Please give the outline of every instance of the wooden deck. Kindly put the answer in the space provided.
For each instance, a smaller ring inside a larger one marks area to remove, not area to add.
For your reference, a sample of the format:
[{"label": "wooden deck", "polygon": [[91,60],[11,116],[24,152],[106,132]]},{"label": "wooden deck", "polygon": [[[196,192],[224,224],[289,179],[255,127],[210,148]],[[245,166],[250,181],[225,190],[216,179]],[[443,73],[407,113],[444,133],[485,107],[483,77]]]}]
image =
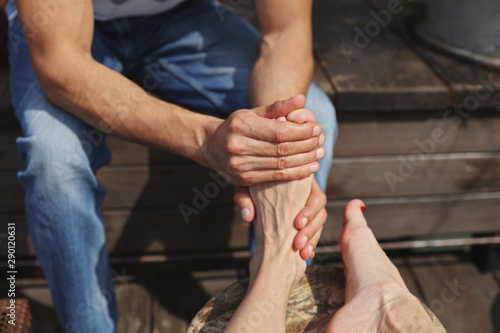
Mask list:
[{"label": "wooden deck", "polygon": [[[313,16],[316,65],[314,80],[335,103],[339,125],[339,138],[328,186],[328,218],[321,241],[322,246],[335,245],[340,234],[342,210],[348,200],[359,196],[367,205],[366,216],[378,240],[407,241],[419,237],[456,237],[460,235],[494,235],[500,232],[500,71],[478,66],[437,52],[422,44],[409,33],[398,28],[405,15],[394,16],[391,25],[372,37],[364,46],[356,44],[357,29],[364,29],[373,18],[369,12],[387,8],[388,0],[337,0],[315,2]],[[242,223],[232,202],[233,188],[227,187],[198,215],[186,224],[178,210],[178,204],[192,202],[194,188],[200,189],[211,180],[208,170],[173,155],[110,137],[108,141],[113,153],[113,163],[99,172],[99,179],[108,190],[103,210],[110,254],[118,271],[135,278],[125,283],[122,276],[117,285],[120,315],[120,332],[181,332],[195,313],[210,297],[238,279],[247,253],[247,225]],[[463,253],[428,253],[393,256],[411,290],[434,310],[449,332],[500,332],[500,257],[498,247],[488,266],[477,253],[471,257]],[[21,135],[9,102],[8,67],[0,67],[0,227],[9,222],[17,222],[17,255],[26,266],[35,264],[35,254],[27,229],[24,208],[24,190],[16,179],[16,171],[23,166],[15,145],[15,138]],[[25,278],[18,281],[22,293],[30,299],[33,312],[35,332],[59,332],[45,280],[35,277],[27,267]],[[250,22],[256,23],[251,0],[245,0],[233,9]],[[160,270],[147,265],[132,269],[138,261],[166,263]],[[408,1],[401,1],[405,14],[411,6]],[[0,254],[6,254],[6,242],[0,242]],[[473,261],[489,269],[484,272],[479,271]],[[216,264],[220,258],[231,259],[224,264]],[[452,289],[453,283],[464,287]]]}]

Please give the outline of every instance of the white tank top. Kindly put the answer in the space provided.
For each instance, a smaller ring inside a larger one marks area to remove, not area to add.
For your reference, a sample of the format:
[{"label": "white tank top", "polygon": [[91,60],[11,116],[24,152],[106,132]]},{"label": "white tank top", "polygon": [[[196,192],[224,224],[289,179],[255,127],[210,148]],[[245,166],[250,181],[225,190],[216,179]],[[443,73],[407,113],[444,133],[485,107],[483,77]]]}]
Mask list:
[{"label": "white tank top", "polygon": [[125,17],[149,15],[159,14],[160,13],[169,10],[185,0],[93,0],[95,19],[103,21]]}]

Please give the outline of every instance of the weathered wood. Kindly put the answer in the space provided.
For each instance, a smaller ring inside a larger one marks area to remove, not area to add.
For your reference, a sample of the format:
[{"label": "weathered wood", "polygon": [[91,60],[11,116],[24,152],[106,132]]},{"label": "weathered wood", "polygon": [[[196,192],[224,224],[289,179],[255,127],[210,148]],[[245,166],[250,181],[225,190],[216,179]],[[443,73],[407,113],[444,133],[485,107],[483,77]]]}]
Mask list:
[{"label": "weathered wood", "polygon": [[151,313],[152,301],[151,296],[147,290],[141,285],[134,283],[130,283],[116,291],[116,295],[118,310],[118,323],[117,331],[121,333],[151,333]]},{"label": "weathered wood", "polygon": [[[471,98],[478,97],[478,107],[491,107],[496,108],[500,102],[500,94],[497,93],[500,89],[500,70],[479,65],[436,50],[435,48],[420,41],[419,37],[412,34],[408,34],[405,29],[400,29],[401,36],[406,43],[416,50],[416,51],[438,76],[450,88],[449,105],[470,103]],[[389,0],[368,0],[374,9],[378,11],[387,8]],[[403,6],[407,6],[410,1],[402,1]]]},{"label": "weathered wood", "polygon": [[422,111],[398,113],[378,112],[363,113],[341,112],[337,114],[339,125],[339,136],[335,148],[335,157],[371,155],[406,154],[420,149],[416,142],[429,141],[432,137],[432,131],[442,129],[447,137],[445,141],[434,145],[433,153],[500,151],[500,114],[496,111],[486,111],[480,110],[467,119],[460,117],[451,119],[457,116],[446,111],[426,112]]},{"label": "weathered wood", "polygon": [[449,332],[478,333],[497,332],[500,325],[500,319],[496,314],[491,312],[493,304],[500,294],[500,288],[491,274],[480,274],[473,264],[460,260],[456,256],[446,255],[426,256],[409,258],[412,272],[417,278],[423,292],[427,304],[434,312]]},{"label": "weathered wood", "polygon": [[420,149],[416,149],[411,155],[345,157],[335,159],[329,177],[327,193],[331,198],[380,197],[410,195],[450,194],[500,190],[500,153],[463,153],[441,154],[425,154],[426,149],[422,144]]},{"label": "weathered wood", "polygon": [[[287,306],[286,327],[286,332],[293,332],[324,333],[332,317],[343,305],[345,297],[344,293],[345,285],[344,274],[341,267],[327,265],[329,266],[311,266],[307,268],[306,274],[292,292]],[[188,333],[207,332],[222,332],[244,297],[248,287],[248,278],[230,286],[208,302],[198,313],[192,321],[187,331]],[[429,315],[436,321],[435,316],[429,311]],[[436,325],[440,326],[439,322],[435,321]]]},{"label": "weathered wood", "polygon": [[[411,195],[450,194],[500,190],[500,177],[498,171],[500,167],[500,153],[465,153],[443,154],[424,154],[416,149],[417,153],[413,155],[361,157],[341,157],[334,159],[333,171],[330,175],[327,193],[331,198],[340,199],[356,197],[379,197]],[[215,180],[215,173],[196,165],[188,165],[151,167],[145,166],[109,167],[102,170],[98,175],[101,182],[107,189],[108,193],[103,205],[106,208],[124,209],[129,208],[177,208],[181,203],[196,208],[195,202],[203,209],[209,205],[215,205],[232,202],[234,188],[228,185],[223,188],[223,180],[217,178],[220,183]],[[17,180],[14,171],[0,172],[0,212],[22,212],[24,207],[24,190]]]},{"label": "weathered wood", "polygon": [[420,42],[414,37],[408,37],[406,38],[420,55],[425,60],[450,88],[451,94],[449,101],[450,105],[462,105],[462,110],[466,106],[476,109],[479,108],[491,107],[496,108],[500,103],[500,72],[500,70],[490,69],[445,55]]},{"label": "weathered wood", "polygon": [[[401,111],[408,110],[441,109],[446,107],[448,89],[424,62],[397,37],[393,35],[386,29],[377,33],[370,21],[377,22],[370,14],[371,9],[360,0],[356,1],[319,1],[314,3],[313,12],[313,21],[315,48],[321,58],[326,64],[337,94],[335,99],[337,109],[341,111],[386,111],[390,110]],[[356,43],[355,37],[362,34],[366,35],[364,41],[360,40]],[[358,33],[356,29],[364,30],[371,27],[371,32]]]},{"label": "weathered wood", "polygon": [[[500,153],[489,152],[481,153],[425,154],[416,149],[413,155],[385,156],[339,157],[334,160],[332,172],[329,177],[327,194],[333,199],[381,197],[408,195],[427,195],[468,193],[500,190]],[[214,172],[196,165],[187,165],[150,167],[146,166],[109,167],[102,170],[98,175],[101,182],[107,189],[108,194],[102,206],[115,209],[176,208],[181,204],[203,210],[210,205],[232,203],[234,190],[232,186],[224,186],[223,179],[215,177]],[[19,212],[23,211],[24,190],[15,177],[15,171],[10,172],[0,172],[0,182],[3,186],[0,192],[0,212]]]},{"label": "weathered wood", "polygon": [[[144,253],[166,252],[171,254],[180,253],[201,253],[247,249],[248,239],[248,225],[242,222],[238,211],[231,205],[215,209],[209,208],[190,218],[190,224],[186,223],[178,210],[145,210],[139,211],[117,210],[104,210],[109,251],[113,255],[132,255]],[[499,232],[500,192],[461,195],[390,198],[370,198],[363,200],[367,206],[366,215],[370,226],[379,240],[430,235],[461,234],[480,232]],[[342,216],[347,200],[334,200],[327,204],[328,219],[325,225],[320,244],[331,244],[339,240],[342,224]],[[15,222],[18,236],[16,244],[16,253],[20,256],[31,256],[35,254],[28,232],[24,216],[20,215],[0,215],[0,226],[10,222]],[[0,242],[0,253],[6,254],[6,242]]]}]

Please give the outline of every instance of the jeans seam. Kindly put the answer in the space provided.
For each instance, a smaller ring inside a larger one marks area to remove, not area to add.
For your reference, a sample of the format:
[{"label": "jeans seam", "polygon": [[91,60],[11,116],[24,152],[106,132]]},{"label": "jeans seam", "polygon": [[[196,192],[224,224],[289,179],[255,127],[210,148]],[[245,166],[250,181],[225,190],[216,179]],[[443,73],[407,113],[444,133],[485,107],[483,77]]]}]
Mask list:
[{"label": "jeans seam", "polygon": [[202,85],[195,80],[191,78],[181,69],[177,66],[168,62],[164,59],[159,59],[160,66],[178,79],[186,84],[210,101],[214,106],[218,108],[222,105],[223,101],[219,99],[216,95],[210,92]]}]

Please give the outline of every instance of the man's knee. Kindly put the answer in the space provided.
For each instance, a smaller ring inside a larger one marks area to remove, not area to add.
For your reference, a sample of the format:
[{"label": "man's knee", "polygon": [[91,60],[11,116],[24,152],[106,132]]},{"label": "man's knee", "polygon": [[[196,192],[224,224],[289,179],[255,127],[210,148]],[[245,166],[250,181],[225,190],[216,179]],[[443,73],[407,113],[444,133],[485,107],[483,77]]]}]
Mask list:
[{"label": "man's knee", "polygon": [[96,154],[97,150],[101,151],[103,164],[107,162],[109,153],[104,145],[94,145],[83,136],[75,133],[75,129],[54,119],[50,113],[43,111],[35,111],[36,115],[30,119],[25,136],[18,138],[17,143],[21,156],[26,162],[26,167],[19,172],[19,179],[27,189],[40,188],[48,194],[60,195],[72,190],[71,188],[83,184],[95,188],[99,185],[95,175],[97,167],[92,159]]}]

